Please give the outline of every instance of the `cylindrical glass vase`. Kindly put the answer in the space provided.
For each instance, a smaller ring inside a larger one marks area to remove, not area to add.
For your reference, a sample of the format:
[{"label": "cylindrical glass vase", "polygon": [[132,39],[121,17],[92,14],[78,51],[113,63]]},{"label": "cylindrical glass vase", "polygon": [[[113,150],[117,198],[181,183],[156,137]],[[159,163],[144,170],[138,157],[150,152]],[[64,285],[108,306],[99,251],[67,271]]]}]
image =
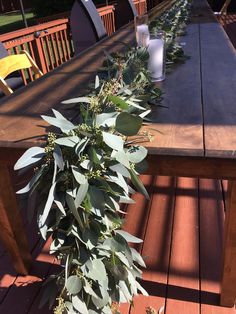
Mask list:
[{"label": "cylindrical glass vase", "polygon": [[135,24],[135,30],[137,46],[140,47],[146,47],[146,43],[142,40],[144,40],[144,38],[149,38],[148,18],[148,15],[146,14],[138,16],[137,17],[136,15],[134,20]]},{"label": "cylindrical glass vase", "polygon": [[154,82],[163,81],[165,78],[165,73],[166,53],[166,38],[165,33],[164,31],[160,31],[155,34],[156,35],[151,35],[149,40],[148,49],[149,55],[148,70],[150,71],[152,80]]}]

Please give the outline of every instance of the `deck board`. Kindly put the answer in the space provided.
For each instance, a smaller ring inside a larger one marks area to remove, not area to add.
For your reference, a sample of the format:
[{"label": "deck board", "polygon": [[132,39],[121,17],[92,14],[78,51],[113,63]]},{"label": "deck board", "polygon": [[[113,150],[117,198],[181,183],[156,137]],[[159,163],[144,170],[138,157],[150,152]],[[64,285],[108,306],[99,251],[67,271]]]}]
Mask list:
[{"label": "deck board", "polygon": [[[146,313],[145,312],[146,307],[150,306],[157,310],[165,306],[165,299],[167,286],[170,251],[172,228],[172,224],[175,195],[175,179],[168,177],[156,177],[154,183],[154,187],[152,199],[152,205],[150,209],[147,232],[145,233],[144,244],[141,253],[145,260],[147,267],[143,277],[144,281],[144,286],[150,295],[150,297],[138,296],[135,300],[135,306],[131,311],[132,314]],[[162,225],[162,228],[157,227]]]},{"label": "deck board", "polygon": [[222,264],[221,257],[223,249],[223,235],[224,205],[223,196],[221,188],[221,184],[219,181],[207,180],[200,180],[200,187],[199,191],[200,197],[200,260],[201,270],[200,268],[201,276],[201,314],[214,314],[235,313],[235,309],[224,309],[218,306],[219,300],[221,274]]},{"label": "deck board", "polygon": [[170,269],[169,274],[167,294],[166,313],[171,314],[179,313],[184,314],[196,314],[200,313],[200,307],[199,305],[200,299],[199,266],[199,242],[198,209],[198,180],[194,179],[178,178],[177,183],[175,208],[172,245],[171,250]]},{"label": "deck board", "polygon": [[[134,299],[134,308],[127,304],[121,304],[120,309],[121,314],[145,314],[146,307],[150,306],[158,312],[164,305],[165,309],[160,314],[236,314],[235,308],[224,308],[219,306],[222,248],[224,213],[224,197],[223,189],[226,185],[226,181],[221,182],[213,180],[184,178],[157,177],[145,175],[142,179],[150,195],[150,201],[145,200],[139,193],[135,195],[136,204],[128,206],[124,229],[144,239],[143,246],[136,247],[146,259],[147,268],[144,272],[143,284],[149,293],[149,297],[139,296]],[[34,263],[30,276],[22,277],[15,274],[6,254],[0,255],[0,313],[15,314],[52,314],[53,312],[46,307],[38,309],[42,291],[41,280],[55,270],[54,259],[48,253],[49,241],[42,250],[39,244],[32,251],[36,259]],[[36,228],[32,224],[30,228]]]}]

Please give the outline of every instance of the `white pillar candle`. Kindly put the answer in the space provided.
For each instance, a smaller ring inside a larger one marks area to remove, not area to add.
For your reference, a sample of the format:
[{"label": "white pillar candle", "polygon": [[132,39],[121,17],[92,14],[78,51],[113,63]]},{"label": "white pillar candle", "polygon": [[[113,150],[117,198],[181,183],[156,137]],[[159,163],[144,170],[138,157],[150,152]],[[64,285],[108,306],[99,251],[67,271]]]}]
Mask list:
[{"label": "white pillar candle", "polygon": [[136,38],[138,47],[146,47],[148,43],[148,42],[143,42],[143,38],[145,38],[146,41],[148,41],[148,40],[147,36],[143,37],[143,35],[149,35],[149,32],[148,25],[144,24],[140,24],[142,25],[137,25],[136,30]]},{"label": "white pillar candle", "polygon": [[152,77],[154,81],[161,80],[163,79],[164,71],[164,40],[162,39],[150,39],[149,42],[148,50],[149,54],[149,59],[148,68],[151,73],[151,77]]}]

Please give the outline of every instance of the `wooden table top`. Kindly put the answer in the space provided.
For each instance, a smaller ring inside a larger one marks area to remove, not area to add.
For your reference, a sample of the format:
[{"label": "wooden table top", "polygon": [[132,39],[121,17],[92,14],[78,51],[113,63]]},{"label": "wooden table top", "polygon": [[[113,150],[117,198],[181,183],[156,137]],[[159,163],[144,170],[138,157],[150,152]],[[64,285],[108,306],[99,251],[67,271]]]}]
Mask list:
[{"label": "wooden table top", "polygon": [[[205,0],[195,0],[192,23],[188,26],[188,35],[181,38],[185,52],[190,58],[185,64],[179,65],[169,74],[161,85],[165,93],[163,103],[167,108],[154,107],[152,117],[154,122],[152,126],[157,131],[151,131],[154,136],[153,141],[145,144],[152,154],[163,155],[196,156],[231,158],[236,158],[236,99],[235,95],[236,79],[236,56],[235,51],[222,27],[214,18]],[[17,91],[12,95],[1,100],[0,105],[0,148],[26,148],[43,143],[37,135],[45,135],[46,123],[41,119],[40,114],[50,113],[51,108],[62,109],[61,101],[80,95],[82,88],[95,76],[104,56],[103,49],[110,51],[119,51],[124,46],[116,41],[121,41],[129,43],[133,41],[134,33],[133,25],[132,23],[90,49],[25,87]]]}]

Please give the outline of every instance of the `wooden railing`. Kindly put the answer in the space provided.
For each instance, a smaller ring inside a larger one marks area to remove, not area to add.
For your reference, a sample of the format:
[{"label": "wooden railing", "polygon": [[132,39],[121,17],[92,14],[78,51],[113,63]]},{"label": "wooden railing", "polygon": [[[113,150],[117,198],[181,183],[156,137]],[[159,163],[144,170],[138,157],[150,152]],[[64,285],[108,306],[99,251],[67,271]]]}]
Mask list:
[{"label": "wooden railing", "polygon": [[108,6],[102,7],[101,8],[97,8],[98,11],[100,16],[103,21],[104,25],[108,35],[110,35],[115,32],[115,13],[114,15],[115,7],[112,5]]},{"label": "wooden railing", "polygon": [[[35,26],[0,35],[0,40],[4,45],[10,54],[18,54],[22,50],[27,50],[44,74],[70,59],[74,53],[70,32],[68,26],[68,19],[61,19]],[[25,73],[22,75],[25,84],[33,79],[30,74]]]},{"label": "wooden railing", "polygon": [[[74,54],[74,50],[71,35],[69,24],[68,11],[54,17],[54,18],[62,17],[55,20],[51,17],[47,17],[39,20],[41,24],[12,32],[0,35],[0,40],[8,51],[9,54],[17,54],[22,50],[27,50],[44,74],[52,70],[61,64],[71,59]],[[103,21],[108,34],[109,35],[115,32],[115,7],[112,5],[104,7],[101,7],[97,9]],[[143,14],[147,12],[146,0],[133,0],[139,14]],[[28,70],[22,71],[22,77],[25,84],[33,80],[32,73]]]},{"label": "wooden railing", "polygon": [[137,11],[139,15],[142,15],[146,13],[147,11],[147,5],[146,0],[133,0],[134,3]]},{"label": "wooden railing", "polygon": [[[74,54],[74,50],[73,46],[68,18],[53,19],[53,17],[47,17],[40,20],[41,24],[12,32],[0,35],[0,40],[8,51],[9,54],[17,54],[22,50],[27,50],[44,74],[52,70],[61,64],[71,59]],[[97,9],[103,21],[108,34],[110,35],[115,32],[114,11],[114,6],[105,6]],[[23,80],[25,84],[33,80],[32,74],[29,69],[21,72]],[[65,17],[70,13],[67,12],[60,14],[60,17]],[[55,16],[58,18],[59,15]]]},{"label": "wooden railing", "polygon": [[[115,22],[114,13],[115,7],[112,5],[108,5],[110,6],[106,6],[97,8],[97,10],[100,16],[103,21],[105,28],[108,34],[109,35],[110,35],[115,32]],[[36,19],[38,24],[39,24],[51,21],[58,19],[65,18],[69,18],[70,16],[70,11],[66,12],[64,12],[50,16]]]}]

